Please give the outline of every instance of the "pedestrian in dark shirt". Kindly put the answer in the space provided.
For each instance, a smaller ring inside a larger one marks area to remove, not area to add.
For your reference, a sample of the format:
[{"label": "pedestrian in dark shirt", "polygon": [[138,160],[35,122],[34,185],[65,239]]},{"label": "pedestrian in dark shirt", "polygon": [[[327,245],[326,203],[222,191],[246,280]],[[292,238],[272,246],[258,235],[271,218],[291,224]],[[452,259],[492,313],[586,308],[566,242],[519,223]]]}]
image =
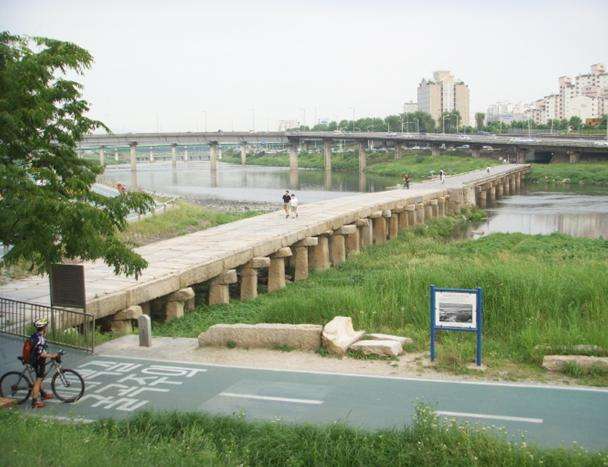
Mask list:
[{"label": "pedestrian in dark shirt", "polygon": [[289,214],[291,197],[289,191],[287,189],[282,197],[283,203],[283,209],[285,213],[285,217],[289,219]]},{"label": "pedestrian in dark shirt", "polygon": [[43,390],[42,385],[45,374],[46,362],[48,358],[57,358],[57,354],[47,352],[46,336],[48,323],[47,319],[43,318],[35,321],[34,324],[36,331],[30,338],[32,350],[30,356],[30,362],[28,362],[34,369],[36,376],[32,391],[32,407],[37,408],[43,408],[45,405],[42,399],[51,399],[52,395]]}]

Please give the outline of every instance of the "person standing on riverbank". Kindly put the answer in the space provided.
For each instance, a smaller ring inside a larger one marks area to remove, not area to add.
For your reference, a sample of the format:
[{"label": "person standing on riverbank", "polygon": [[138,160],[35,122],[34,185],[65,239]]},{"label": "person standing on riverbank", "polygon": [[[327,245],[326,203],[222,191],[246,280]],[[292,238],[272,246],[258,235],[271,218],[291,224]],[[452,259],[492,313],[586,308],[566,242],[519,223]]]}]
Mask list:
[{"label": "person standing on riverbank", "polygon": [[289,218],[290,205],[291,197],[289,191],[287,189],[282,197],[283,203],[283,209],[285,213],[285,218]]},{"label": "person standing on riverbank", "polygon": [[289,204],[292,217],[293,218],[297,218],[298,216],[298,200],[295,194],[296,193],[291,193],[290,197],[290,201]]}]

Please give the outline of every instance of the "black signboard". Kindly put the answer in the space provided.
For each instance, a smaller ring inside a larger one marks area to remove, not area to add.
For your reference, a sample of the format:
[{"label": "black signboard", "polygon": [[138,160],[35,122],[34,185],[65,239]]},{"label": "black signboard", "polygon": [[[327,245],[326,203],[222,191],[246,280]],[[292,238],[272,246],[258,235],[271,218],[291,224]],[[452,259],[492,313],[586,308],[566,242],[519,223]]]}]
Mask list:
[{"label": "black signboard", "polygon": [[60,264],[52,264],[51,269],[50,280],[51,306],[59,306],[79,308],[85,308],[86,304],[84,274],[84,265]]}]

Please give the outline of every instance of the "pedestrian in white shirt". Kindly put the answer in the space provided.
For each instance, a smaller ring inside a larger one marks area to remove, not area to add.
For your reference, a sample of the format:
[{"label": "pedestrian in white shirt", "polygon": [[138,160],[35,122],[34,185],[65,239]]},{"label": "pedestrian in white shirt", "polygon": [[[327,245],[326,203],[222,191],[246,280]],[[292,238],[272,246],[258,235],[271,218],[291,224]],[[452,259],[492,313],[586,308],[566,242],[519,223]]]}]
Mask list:
[{"label": "pedestrian in white shirt", "polygon": [[291,198],[289,202],[290,209],[292,217],[293,218],[299,217],[298,216],[298,200],[295,194],[291,192]]}]

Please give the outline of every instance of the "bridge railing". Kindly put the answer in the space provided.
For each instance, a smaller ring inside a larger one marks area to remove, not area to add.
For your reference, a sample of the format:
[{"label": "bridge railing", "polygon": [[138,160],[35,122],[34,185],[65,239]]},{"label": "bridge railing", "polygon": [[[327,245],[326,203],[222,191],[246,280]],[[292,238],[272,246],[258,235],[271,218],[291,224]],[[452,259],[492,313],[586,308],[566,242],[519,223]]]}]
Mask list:
[{"label": "bridge railing", "polygon": [[47,340],[52,343],[63,346],[80,349],[93,352],[95,344],[95,316],[85,312],[43,305],[0,297],[0,333],[23,337],[28,337],[35,332],[33,322],[39,319],[46,318],[49,323],[48,327]]}]

